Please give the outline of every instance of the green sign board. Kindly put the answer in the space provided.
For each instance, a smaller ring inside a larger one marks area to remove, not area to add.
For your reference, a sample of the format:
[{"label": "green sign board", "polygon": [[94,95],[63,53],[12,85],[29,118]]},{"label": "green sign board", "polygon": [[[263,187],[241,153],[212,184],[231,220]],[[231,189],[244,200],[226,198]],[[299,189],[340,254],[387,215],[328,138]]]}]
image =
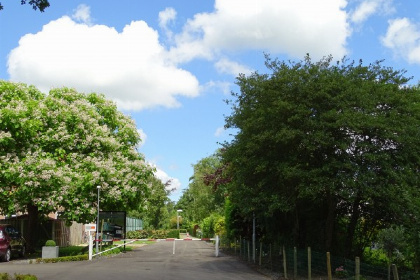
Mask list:
[{"label": "green sign board", "polygon": [[103,241],[109,241],[121,239],[125,239],[126,231],[126,211],[99,211],[99,232],[101,235]]}]

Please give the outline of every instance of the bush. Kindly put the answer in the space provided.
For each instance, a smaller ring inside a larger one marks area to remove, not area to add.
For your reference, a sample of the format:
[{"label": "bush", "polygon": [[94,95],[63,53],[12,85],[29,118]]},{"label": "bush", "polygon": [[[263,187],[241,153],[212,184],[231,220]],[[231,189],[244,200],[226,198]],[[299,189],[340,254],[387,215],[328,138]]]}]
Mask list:
[{"label": "bush", "polygon": [[180,233],[179,235],[180,231],[178,230],[171,230],[167,232],[167,238],[180,238]]},{"label": "bush", "polygon": [[47,240],[45,244],[45,246],[51,247],[55,247],[56,246],[56,242],[53,240]]},{"label": "bush", "polygon": [[59,262],[76,261],[81,261],[88,260],[88,255],[79,255],[75,256],[70,256],[54,258],[45,258],[47,259],[38,258],[36,259],[36,263],[55,263]]},{"label": "bush", "polygon": [[34,275],[25,274],[27,275],[21,275],[15,274],[15,280],[38,280],[38,278]]},{"label": "bush", "polygon": [[15,274],[13,279],[8,273],[0,273],[0,280],[38,280],[38,279],[35,275],[23,274]]},{"label": "bush", "polygon": [[137,230],[135,231],[128,231],[126,235],[128,239],[144,239],[148,238],[149,235],[147,231],[143,230]]}]

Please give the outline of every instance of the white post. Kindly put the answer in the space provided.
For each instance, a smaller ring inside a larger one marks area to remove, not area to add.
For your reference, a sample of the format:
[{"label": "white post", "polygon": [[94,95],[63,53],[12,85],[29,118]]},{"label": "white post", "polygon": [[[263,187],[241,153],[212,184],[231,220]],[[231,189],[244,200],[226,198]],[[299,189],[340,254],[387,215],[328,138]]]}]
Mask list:
[{"label": "white post", "polygon": [[219,255],[219,237],[217,234],[216,238],[215,251],[215,256],[218,257]]},{"label": "white post", "polygon": [[92,260],[93,242],[91,232],[89,232],[89,260]]},{"label": "white post", "polygon": [[176,240],[174,240],[173,243],[173,254],[175,254],[175,244]]},{"label": "white post", "polygon": [[99,241],[99,230],[100,208],[99,204],[100,202],[100,190],[101,186],[98,185],[97,188],[97,220],[96,237],[96,253],[99,253],[98,245]]}]

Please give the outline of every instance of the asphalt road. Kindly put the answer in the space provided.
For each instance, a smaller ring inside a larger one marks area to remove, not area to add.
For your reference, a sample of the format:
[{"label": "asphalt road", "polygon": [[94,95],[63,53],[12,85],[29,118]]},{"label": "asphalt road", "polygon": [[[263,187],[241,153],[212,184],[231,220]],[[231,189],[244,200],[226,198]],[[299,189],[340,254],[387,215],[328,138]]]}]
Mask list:
[{"label": "asphalt road", "polygon": [[39,280],[81,280],[90,279],[111,280],[128,279],[155,280],[159,279],[166,280],[175,279],[190,280],[208,280],[212,279],[223,280],[231,280],[248,279],[265,280],[269,279],[238,261],[233,257],[221,254],[215,258],[214,245],[201,241],[175,241],[175,251],[174,247],[174,241],[161,241],[153,244],[137,248],[132,251],[111,257],[105,257],[88,261],[71,262],[47,264],[31,264],[19,262],[0,263],[0,272],[6,272],[11,275],[17,274],[32,274],[37,276]]}]

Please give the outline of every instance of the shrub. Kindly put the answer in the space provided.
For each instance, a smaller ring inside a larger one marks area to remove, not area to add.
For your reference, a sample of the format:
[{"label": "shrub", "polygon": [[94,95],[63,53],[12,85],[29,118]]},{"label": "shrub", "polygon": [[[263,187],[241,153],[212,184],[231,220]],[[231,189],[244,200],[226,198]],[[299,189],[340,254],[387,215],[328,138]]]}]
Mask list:
[{"label": "shrub", "polygon": [[35,275],[25,274],[26,275],[15,274],[15,280],[38,280],[38,279]]},{"label": "shrub", "polygon": [[346,278],[348,277],[348,273],[347,270],[345,270],[343,266],[341,266],[335,269],[335,276],[338,278]]},{"label": "shrub", "polygon": [[55,263],[59,262],[76,261],[81,261],[88,260],[88,255],[79,255],[75,256],[70,256],[54,258],[45,258],[47,259],[38,258],[36,259],[36,263]]},{"label": "shrub", "polygon": [[47,240],[45,244],[45,246],[51,247],[55,247],[56,246],[56,242],[53,240]]},{"label": "shrub", "polygon": [[15,274],[13,279],[8,273],[0,273],[0,280],[38,280],[38,279],[35,275],[25,274]]},{"label": "shrub", "polygon": [[128,231],[126,235],[128,239],[145,239],[149,236],[147,231],[143,230],[139,230],[135,231]]},{"label": "shrub", "polygon": [[177,230],[171,230],[167,232],[167,238],[178,238],[180,237],[179,232],[181,231]]}]

